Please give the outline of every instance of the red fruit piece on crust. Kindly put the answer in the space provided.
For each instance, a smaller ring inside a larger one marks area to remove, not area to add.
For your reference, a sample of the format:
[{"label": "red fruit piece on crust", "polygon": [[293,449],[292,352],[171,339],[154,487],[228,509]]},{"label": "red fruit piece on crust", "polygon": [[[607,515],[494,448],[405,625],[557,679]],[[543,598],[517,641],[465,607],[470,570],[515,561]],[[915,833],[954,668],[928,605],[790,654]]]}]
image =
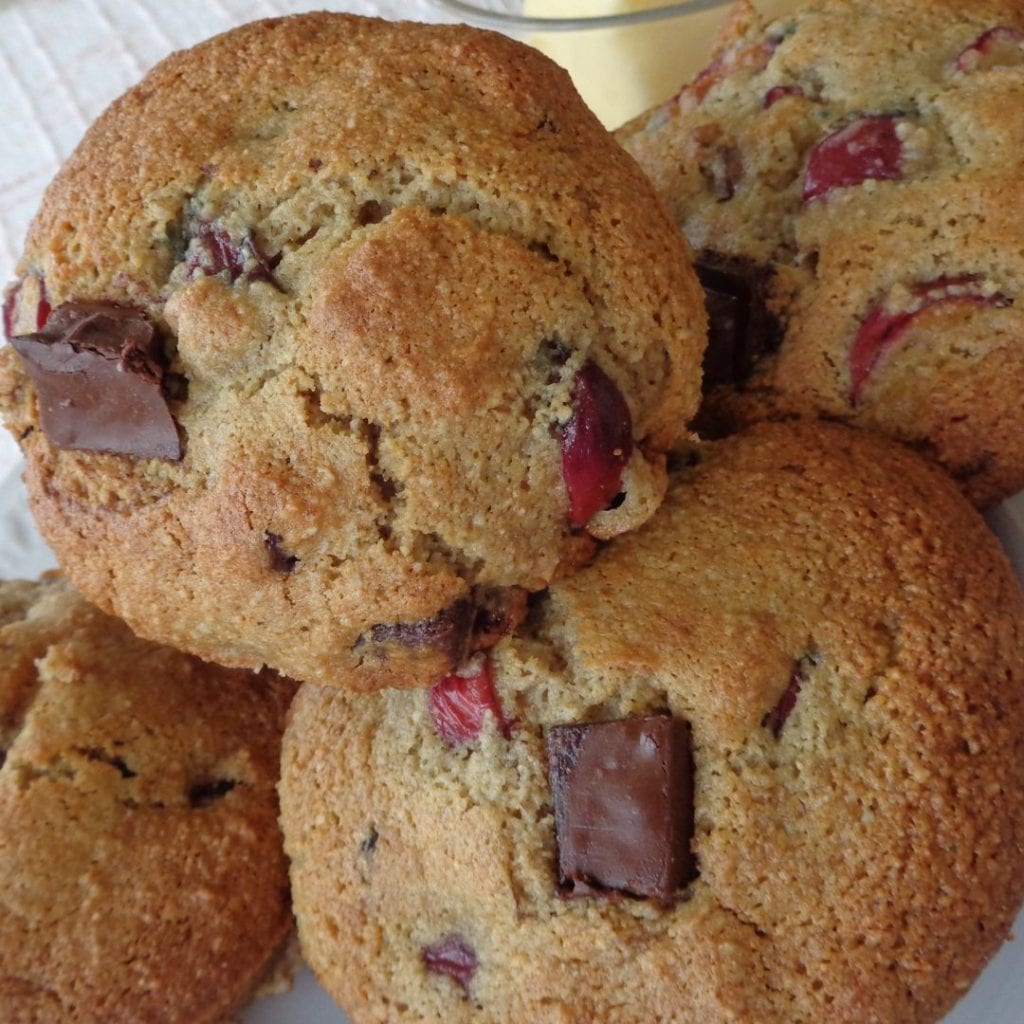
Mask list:
[{"label": "red fruit piece on crust", "polygon": [[577,373],[573,384],[572,401],[573,413],[564,431],[562,442],[562,469],[570,503],[569,519],[571,526],[582,527],[597,513],[605,509],[620,492],[624,469],[633,452],[632,422],[628,406],[620,390],[596,363],[588,360]]},{"label": "red fruit piece on crust", "polygon": [[771,107],[781,100],[789,96],[800,97],[804,96],[804,91],[799,85],[779,85],[768,90],[764,96],[763,105],[766,110]]},{"label": "red fruit piece on crust", "polygon": [[187,273],[189,277],[214,275],[227,271],[232,283],[243,276],[250,280],[260,280],[280,288],[272,272],[278,261],[267,257],[251,234],[246,234],[241,243],[237,243],[217,221],[201,220],[196,226],[194,238],[196,242],[188,258]]},{"label": "red fruit piece on crust", "polygon": [[729,50],[719,56],[697,74],[693,80],[683,89],[680,96],[689,94],[697,105],[701,103],[711,89],[738,71],[745,69],[752,73],[762,70],[768,63],[782,41],[781,37],[772,36],[746,45]]},{"label": "red fruit piece on crust", "polygon": [[1014,66],[1024,63],[1024,32],[1012,26],[1000,25],[989,29],[983,33],[959,54],[953,63],[955,71],[965,73],[987,70],[997,66]]},{"label": "red fruit piece on crust", "polygon": [[431,689],[428,700],[429,713],[435,730],[442,740],[452,747],[462,746],[477,739],[481,733],[487,713],[493,715],[503,736],[508,739],[511,733],[511,724],[505,717],[494,683],[491,662],[484,659],[474,674],[465,676],[453,673],[446,676]]},{"label": "red fruit piece on crust", "polygon": [[803,199],[805,203],[826,197],[833,189],[855,186],[867,180],[897,180],[903,177],[903,145],[898,132],[899,125],[906,120],[898,116],[885,114],[865,117],[848,124],[829,135],[811,152],[805,173],[803,188]]},{"label": "red fruit piece on crust", "polygon": [[479,962],[474,951],[459,935],[450,935],[436,943],[423,949],[421,955],[423,963],[428,972],[442,975],[452,978],[467,994]]},{"label": "red fruit piece on crust", "polygon": [[[9,340],[13,337],[17,306],[26,278],[23,277],[9,287],[3,302],[2,313],[3,329],[5,338]],[[35,275],[38,282],[39,292],[36,308],[34,331],[41,331],[45,326],[49,318],[52,308],[48,298],[45,281],[41,276]]]},{"label": "red fruit piece on crust", "polygon": [[912,301],[904,309],[892,310],[884,302],[872,309],[862,323],[853,344],[850,355],[850,375],[851,379],[850,400],[854,405],[859,402],[865,383],[885,352],[898,342],[914,321],[924,310],[940,305],[960,304],[1003,307],[1009,304],[1009,300],[999,292],[986,292],[978,289],[976,275],[962,275],[955,277],[944,277],[914,286],[911,292]]}]

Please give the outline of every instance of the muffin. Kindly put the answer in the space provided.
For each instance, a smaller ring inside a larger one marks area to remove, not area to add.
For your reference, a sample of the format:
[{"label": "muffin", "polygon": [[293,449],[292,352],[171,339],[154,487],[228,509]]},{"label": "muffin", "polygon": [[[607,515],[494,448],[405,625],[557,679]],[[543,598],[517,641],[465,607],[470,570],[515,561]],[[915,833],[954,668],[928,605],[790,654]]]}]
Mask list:
[{"label": "muffin", "polygon": [[66,581],[0,583],[0,880],[1,1020],[13,1022],[169,1022],[218,1024],[246,1002],[282,949],[292,929],[286,863],[277,822],[276,780],[284,715],[295,686],[277,676],[222,669],[133,637],[127,627],[87,604]]},{"label": "muffin", "polygon": [[339,690],[304,685],[295,699],[284,741],[281,798],[299,933],[307,960],[353,1021],[638,1022],[934,1022],[960,997],[1008,932],[1024,892],[1024,599],[997,543],[946,474],[887,439],[835,425],[766,424],[707,447],[702,462],[681,472],[660,511],[642,530],[613,542],[588,569],[554,586],[521,627],[473,667],[425,692],[391,691],[358,699]]},{"label": "muffin", "polygon": [[998,0],[900,0],[879,5],[860,0],[811,0],[783,19],[766,22],[745,2],[734,8],[711,63],[667,103],[619,129],[618,138],[645,168],[696,250],[714,324],[705,375],[708,393],[701,428],[715,436],[757,419],[819,414],[892,435],[938,458],[976,503],[985,506],[1024,487],[1024,421],[1017,398],[1024,375],[1024,319],[1019,307],[1024,285],[1024,199],[1017,155],[1024,140],[1024,15],[1019,4]]},{"label": "muffin", "polygon": [[320,13],[250,24],[169,58],[100,117],[51,186],[32,228],[4,313],[13,347],[0,357],[0,407],[26,455],[28,489],[39,526],[78,588],[143,635],[233,667],[270,665],[294,677],[360,688],[431,683],[522,617],[526,596],[588,560],[596,542],[642,523],[659,504],[666,484],[664,454],[697,408],[706,316],[684,244],[643,175],[577,98],[564,71],[502,36],[457,26],[426,26]]}]

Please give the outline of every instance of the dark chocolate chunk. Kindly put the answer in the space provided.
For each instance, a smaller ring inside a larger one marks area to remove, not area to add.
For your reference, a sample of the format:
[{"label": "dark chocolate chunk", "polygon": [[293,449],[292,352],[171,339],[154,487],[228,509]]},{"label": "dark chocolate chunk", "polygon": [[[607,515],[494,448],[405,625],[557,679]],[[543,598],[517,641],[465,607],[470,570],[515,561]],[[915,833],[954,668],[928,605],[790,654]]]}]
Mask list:
[{"label": "dark chocolate chunk", "polygon": [[11,343],[24,362],[38,393],[42,429],[52,444],[59,448],[109,452],[140,457],[179,460],[182,455],[181,441],[163,389],[168,363],[152,322],[140,311],[113,304],[69,301],[53,311],[41,332],[13,337]]},{"label": "dark chocolate chunk", "polygon": [[120,756],[114,755],[100,748],[91,747],[89,748],[77,748],[78,752],[91,761],[107,764],[118,771],[122,778],[129,779],[136,777],[137,775]]},{"label": "dark chocolate chunk", "polygon": [[283,573],[292,573],[299,561],[298,556],[288,554],[282,546],[283,539],[280,535],[267,531],[264,535],[264,545],[268,554],[269,566],[272,571]]},{"label": "dark chocolate chunk", "polygon": [[476,607],[471,644],[472,651],[486,650],[493,646],[504,636],[516,629],[526,616],[528,592],[524,589],[519,587],[489,588],[479,587],[474,589],[473,597]]},{"label": "dark chocolate chunk", "polygon": [[704,253],[694,266],[704,290],[709,323],[709,338],[703,365],[703,386],[705,393],[721,384],[740,384],[749,377],[759,360],[777,350],[781,337],[781,329],[777,320],[768,309],[765,300],[766,288],[771,270],[745,261]]},{"label": "dark chocolate chunk", "polygon": [[373,853],[375,849],[379,838],[379,834],[375,827],[371,827],[369,833],[359,844],[359,852],[364,855],[369,855]]},{"label": "dark chocolate chunk", "polygon": [[734,197],[737,188],[744,175],[744,166],[740,150],[734,146],[725,146],[712,152],[707,159],[699,164],[699,169],[713,197],[719,202],[725,202]]},{"label": "dark chocolate chunk", "polygon": [[422,954],[422,961],[428,972],[449,976],[467,993],[478,966],[478,961],[474,951],[459,935],[451,935],[436,943],[423,949]]},{"label": "dark chocolate chunk", "polygon": [[191,786],[188,792],[188,798],[190,805],[194,808],[202,808],[210,805],[234,789],[237,784],[234,780],[226,779],[217,780],[198,783]]},{"label": "dark chocolate chunk", "polygon": [[374,200],[370,200],[361,204],[356,213],[356,223],[360,226],[367,226],[380,223],[388,217],[391,211],[391,205]]},{"label": "dark chocolate chunk", "polygon": [[797,699],[812,667],[819,663],[820,655],[816,653],[805,655],[795,661],[788,684],[775,706],[764,716],[761,723],[763,727],[770,729],[776,739],[780,736],[786,722],[796,705]]},{"label": "dark chocolate chunk", "polygon": [[664,714],[602,723],[554,726],[547,733],[549,776],[554,802],[560,894],[566,897],[617,894],[668,901],[695,875],[695,860],[690,846],[694,831],[693,766],[690,724]]},{"label": "dark chocolate chunk", "polygon": [[387,623],[374,625],[367,634],[363,634],[355,644],[359,648],[369,646],[372,652],[383,659],[388,657],[387,647],[391,645],[416,648],[432,648],[444,654],[453,666],[460,664],[467,654],[475,613],[473,602],[464,597],[432,617],[410,622]]}]

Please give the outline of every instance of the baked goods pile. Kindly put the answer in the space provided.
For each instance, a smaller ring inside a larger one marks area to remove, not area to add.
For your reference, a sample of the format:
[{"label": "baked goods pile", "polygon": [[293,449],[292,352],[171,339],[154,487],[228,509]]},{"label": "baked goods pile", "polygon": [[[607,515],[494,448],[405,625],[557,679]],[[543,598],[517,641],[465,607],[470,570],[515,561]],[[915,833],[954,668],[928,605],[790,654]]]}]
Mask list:
[{"label": "baked goods pile", "polygon": [[[1022,293],[1024,206],[1018,155],[1024,136],[1020,86],[1024,61],[1024,16],[1014,0],[847,0],[803,4],[790,16],[767,24],[746,1],[735,6],[711,63],[673,98],[620,129],[617,137],[643,165],[689,239],[722,323],[712,334],[718,345],[705,380],[710,392],[703,425],[717,434],[765,417],[818,413],[900,438],[939,460],[978,504],[990,504],[1024,488],[1024,422],[1015,384],[1024,372]],[[734,325],[736,303],[753,303],[747,323]]]},{"label": "baked goods pile", "polygon": [[[892,68],[865,82],[869,48],[848,30],[868,9],[858,0],[821,0],[774,26],[737,7],[715,62],[669,103],[621,132],[654,185],[577,98],[565,73],[528,48],[487,32],[317,14],[253,23],[166,60],[101,116],[49,189],[4,304],[0,410],[23,448],[32,512],[70,579],[0,587],[0,798],[12,825],[1,929],[0,1020],[220,1022],[272,968],[289,926],[287,864],[299,941],[319,980],[355,1022],[939,1021],[1006,938],[1024,896],[1024,596],[993,535],[945,469],[889,437],[817,418],[816,411],[923,443],[981,501],[1024,483],[1012,389],[1021,231],[984,213],[990,196],[1016,185],[988,138],[978,76],[1019,98],[1024,21],[1008,4],[901,3]],[[937,52],[968,25],[978,29],[949,62],[899,41],[919,22]],[[821,362],[853,397],[844,411],[821,401]],[[986,458],[969,474],[949,438],[967,436]],[[921,234],[878,256],[876,242],[905,221]],[[911,410],[896,427],[870,410],[896,407],[895,388]],[[1002,391],[977,412],[996,362]],[[937,129],[938,122],[972,124],[965,141]],[[701,363],[713,385],[701,409]]]}]

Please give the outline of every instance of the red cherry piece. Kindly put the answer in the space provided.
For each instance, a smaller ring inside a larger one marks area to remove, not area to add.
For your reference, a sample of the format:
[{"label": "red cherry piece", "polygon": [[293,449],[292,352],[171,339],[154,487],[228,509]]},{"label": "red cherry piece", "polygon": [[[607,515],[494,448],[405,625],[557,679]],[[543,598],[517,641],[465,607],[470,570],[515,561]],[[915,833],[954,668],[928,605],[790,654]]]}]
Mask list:
[{"label": "red cherry piece", "polygon": [[467,994],[479,963],[474,951],[459,935],[450,935],[438,942],[423,949],[421,955],[423,964],[428,972],[442,975],[452,978]]},{"label": "red cherry piece", "polygon": [[1012,66],[1024,63],[1024,32],[1012,26],[1000,25],[989,29],[983,33],[959,54],[954,63],[955,70],[964,73],[986,70],[998,66]]},{"label": "red cherry piece", "polygon": [[36,327],[37,331],[41,331],[45,326],[52,311],[51,304],[48,297],[45,280],[41,278],[39,280],[40,294],[37,305],[36,316]]},{"label": "red cherry piece", "polygon": [[598,512],[606,508],[620,492],[624,468],[633,453],[632,423],[629,408],[620,390],[596,363],[588,360],[577,373],[573,385],[572,400],[573,412],[564,432],[562,446],[562,467],[570,504],[569,520],[572,526],[583,526]]},{"label": "red cherry piece", "polygon": [[233,283],[244,271],[244,258],[240,248],[236,245],[230,236],[219,224],[209,221],[201,221],[196,225],[195,238],[197,243],[189,257],[187,268],[189,276],[203,275],[210,276],[218,274],[226,270]]},{"label": "red cherry piece", "polygon": [[446,676],[431,689],[428,700],[429,711],[434,728],[443,741],[453,748],[472,742],[479,737],[487,712],[493,715],[502,734],[508,740],[512,725],[505,717],[494,683],[490,660],[484,660],[474,675],[464,676],[453,673]]},{"label": "red cherry piece", "polygon": [[250,280],[261,280],[279,287],[272,271],[279,261],[266,257],[251,234],[247,234],[239,245],[218,222],[205,220],[198,222],[194,236],[197,243],[193,248],[188,260],[187,271],[189,277],[214,275],[227,271],[232,284],[242,275]]},{"label": "red cherry piece", "polygon": [[864,385],[884,353],[900,340],[917,316],[925,310],[938,305],[962,304],[1004,307],[1010,302],[1002,293],[983,293],[972,287],[977,279],[973,274],[955,277],[945,277],[916,285],[911,291],[912,300],[908,307],[901,310],[891,310],[883,303],[873,309],[863,321],[853,344],[850,355],[851,388],[850,399],[853,404],[859,402]]},{"label": "red cherry piece", "polygon": [[857,120],[834,132],[823,140],[811,153],[805,174],[803,188],[803,201],[808,202],[827,196],[834,189],[859,185],[866,180],[899,180],[903,173],[903,146],[898,134],[898,126],[904,120],[894,115],[874,115]]},{"label": "red cherry piece", "polygon": [[698,103],[702,102],[711,89],[741,69],[746,69],[752,73],[759,71],[765,67],[782,41],[781,37],[773,36],[723,53],[702,70],[682,92],[689,92]]},{"label": "red cherry piece", "polygon": [[772,88],[767,91],[764,97],[763,105],[765,109],[772,107],[778,102],[783,99],[790,96],[804,96],[804,91],[799,85],[780,85]]},{"label": "red cherry piece", "polygon": [[[3,302],[2,311],[3,330],[6,339],[10,340],[14,335],[14,328],[17,305],[26,279],[24,277],[9,287]],[[44,328],[52,310],[48,297],[45,282],[41,276],[36,276],[39,283],[39,296],[37,302],[35,321],[35,330],[40,331]]]}]

